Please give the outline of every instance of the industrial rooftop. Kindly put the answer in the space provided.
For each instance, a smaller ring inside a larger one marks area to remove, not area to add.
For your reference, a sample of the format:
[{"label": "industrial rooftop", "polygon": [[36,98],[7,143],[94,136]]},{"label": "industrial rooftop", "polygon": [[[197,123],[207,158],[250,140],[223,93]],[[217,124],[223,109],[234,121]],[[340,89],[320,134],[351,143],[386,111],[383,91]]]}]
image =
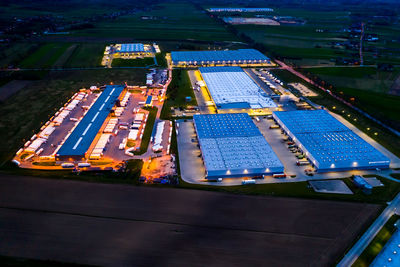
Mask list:
[{"label": "industrial rooftop", "polygon": [[395,232],[371,264],[370,266],[373,267],[381,267],[385,266],[390,267],[400,266],[400,231],[397,229]]},{"label": "industrial rooftop", "polygon": [[201,150],[208,177],[216,177],[256,175],[278,173],[282,173],[284,169],[283,165],[247,113],[237,113],[235,114],[218,114],[196,115],[193,118],[200,145]]},{"label": "industrial rooftop", "polygon": [[238,8],[231,7],[233,8],[208,8],[207,10],[210,12],[271,12],[274,10],[271,8],[246,8],[236,7]]},{"label": "industrial rooftop", "polygon": [[183,63],[192,63],[196,62],[201,63],[209,62],[222,63],[234,63],[232,62],[240,63],[238,62],[244,63],[244,61],[249,62],[268,62],[271,60],[269,58],[260,52],[254,49],[240,49],[236,50],[229,50],[207,51],[172,51],[171,54],[172,61],[175,65],[180,62]]},{"label": "industrial rooftop", "polygon": [[117,52],[124,53],[140,52],[144,52],[144,45],[140,43],[130,43],[126,44],[121,44],[121,46],[117,51]]},{"label": "industrial rooftop", "polygon": [[67,139],[57,153],[58,156],[84,156],[102,125],[109,114],[119,96],[125,87],[122,85],[108,85],[80,122]]},{"label": "industrial rooftop", "polygon": [[273,117],[306,154],[313,164],[317,167],[318,171],[341,170],[359,169],[386,168],[390,165],[390,160],[380,152],[324,110],[298,110],[296,111],[283,111],[273,112]]},{"label": "industrial rooftop", "polygon": [[242,108],[250,108],[254,109],[263,108],[274,108],[278,106],[267,96],[266,92],[261,89],[240,67],[201,67],[200,71],[215,104],[219,109]]}]

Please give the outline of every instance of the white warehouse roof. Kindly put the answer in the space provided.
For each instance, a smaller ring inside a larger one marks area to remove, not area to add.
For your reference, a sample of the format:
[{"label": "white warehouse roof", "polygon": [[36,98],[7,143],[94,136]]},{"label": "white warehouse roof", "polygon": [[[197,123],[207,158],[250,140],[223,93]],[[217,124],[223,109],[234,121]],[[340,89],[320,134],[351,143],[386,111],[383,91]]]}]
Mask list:
[{"label": "white warehouse roof", "polygon": [[263,108],[274,108],[278,106],[267,96],[266,92],[261,88],[239,67],[201,67],[200,71],[214,102],[219,109],[242,108],[250,108],[254,109]]},{"label": "white warehouse roof", "polygon": [[284,169],[283,165],[247,113],[237,113],[235,114],[218,114],[196,115],[193,118],[204,162],[207,172],[207,177],[216,177],[239,176],[256,175],[278,173],[282,173]]}]

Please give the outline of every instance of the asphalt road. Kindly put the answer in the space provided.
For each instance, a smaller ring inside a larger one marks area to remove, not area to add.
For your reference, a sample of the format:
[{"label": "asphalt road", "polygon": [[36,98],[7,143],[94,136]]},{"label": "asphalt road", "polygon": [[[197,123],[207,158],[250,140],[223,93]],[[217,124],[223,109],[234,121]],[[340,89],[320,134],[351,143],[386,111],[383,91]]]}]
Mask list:
[{"label": "asphalt road", "polygon": [[329,201],[235,195],[197,190],[155,188],[78,182],[3,175],[0,179],[0,255],[42,259],[106,266],[321,266],[332,265],[341,255],[363,226],[372,220],[379,210],[377,205]]}]

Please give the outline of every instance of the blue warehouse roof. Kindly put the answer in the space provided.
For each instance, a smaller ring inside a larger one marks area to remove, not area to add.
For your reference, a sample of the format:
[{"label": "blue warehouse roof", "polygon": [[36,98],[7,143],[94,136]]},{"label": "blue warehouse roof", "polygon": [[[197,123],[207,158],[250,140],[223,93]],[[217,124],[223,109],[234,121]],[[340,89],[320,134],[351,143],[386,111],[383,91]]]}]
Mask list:
[{"label": "blue warehouse roof", "polygon": [[230,114],[206,115],[194,115],[197,133],[199,138],[211,138],[234,137],[242,137],[257,136],[261,134],[259,130],[253,122],[249,115],[245,113],[241,113],[235,114]]},{"label": "blue warehouse roof", "polygon": [[317,168],[319,170],[325,171],[332,170],[342,170],[372,168],[381,168],[389,166],[390,160],[380,152],[324,110],[299,110],[295,111],[279,111],[273,113],[274,117],[286,132],[298,143],[300,143],[300,148],[304,151],[310,153],[307,155]]},{"label": "blue warehouse roof", "polygon": [[126,44],[121,44],[121,48],[117,51],[122,53],[137,52],[144,52],[144,45],[140,43],[130,43]]},{"label": "blue warehouse roof", "polygon": [[145,103],[146,105],[150,105],[152,102],[152,98],[154,98],[150,95],[148,96],[147,97]]},{"label": "blue warehouse roof", "polygon": [[282,173],[284,169],[283,165],[247,113],[238,113],[234,114],[218,114],[194,115],[193,118],[202,153],[203,158],[208,177],[241,176],[266,174],[277,173]]},{"label": "blue warehouse roof", "polygon": [[400,266],[400,232],[398,228],[397,228],[395,232],[391,237],[384,247],[379,253],[371,264],[370,266],[373,267],[382,267],[384,266],[389,267],[393,267]]},{"label": "blue warehouse roof", "polygon": [[111,110],[121,93],[125,87],[124,85],[108,85],[77,126],[58,151],[58,156],[84,156]]},{"label": "blue warehouse roof", "polygon": [[269,62],[269,58],[260,52],[254,49],[239,49],[237,50],[229,50],[207,51],[171,51],[171,57],[173,62],[208,62],[215,61],[213,62],[224,61],[256,61]]}]

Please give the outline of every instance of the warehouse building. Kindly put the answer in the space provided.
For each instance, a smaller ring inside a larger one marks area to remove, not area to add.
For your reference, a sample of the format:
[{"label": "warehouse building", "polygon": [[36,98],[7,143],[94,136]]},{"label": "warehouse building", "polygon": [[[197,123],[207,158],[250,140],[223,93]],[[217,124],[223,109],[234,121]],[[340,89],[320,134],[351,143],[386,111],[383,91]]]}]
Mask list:
[{"label": "warehouse building", "polygon": [[395,267],[400,266],[400,239],[399,222],[398,220],[395,224],[396,228],[395,232],[393,234],[370,265],[372,267],[384,267],[382,266],[391,267]]},{"label": "warehouse building", "polygon": [[128,43],[124,44],[117,44],[111,47],[111,50],[114,58],[123,58],[127,59],[141,57],[151,57],[155,56],[155,49],[152,45],[148,44],[136,43]]},{"label": "warehouse building", "polygon": [[261,113],[264,109],[264,113],[276,108],[277,106],[273,100],[267,95],[265,91],[261,88],[239,67],[201,67],[199,70],[214,103],[220,113],[238,110],[243,113],[243,109],[258,109]]},{"label": "warehouse building", "polygon": [[217,114],[193,115],[195,129],[198,137],[203,160],[205,166],[207,179],[225,177],[238,177],[262,175],[270,175],[276,173],[283,173],[284,167],[251,118],[247,113],[238,113],[234,114]]},{"label": "warehouse building", "polygon": [[180,67],[187,67],[210,66],[266,66],[272,64],[269,58],[260,52],[254,49],[239,49],[237,50],[199,51],[171,51],[171,59],[173,66]]},{"label": "warehouse building", "polygon": [[242,8],[236,7],[238,8],[231,7],[233,8],[208,8],[207,10],[210,12],[250,12],[273,12],[273,9],[271,8]]},{"label": "warehouse building", "polygon": [[364,169],[389,168],[390,160],[380,152],[332,116],[325,110],[298,110],[294,111],[281,111],[273,112],[273,118],[296,144],[306,155],[308,159],[316,168],[319,172],[336,171],[342,171],[358,169]]},{"label": "warehouse building", "polygon": [[56,155],[56,160],[61,161],[75,161],[84,160],[86,156],[86,153],[97,135],[118,99],[125,88],[123,85],[108,85],[75,128],[58,151]]}]

